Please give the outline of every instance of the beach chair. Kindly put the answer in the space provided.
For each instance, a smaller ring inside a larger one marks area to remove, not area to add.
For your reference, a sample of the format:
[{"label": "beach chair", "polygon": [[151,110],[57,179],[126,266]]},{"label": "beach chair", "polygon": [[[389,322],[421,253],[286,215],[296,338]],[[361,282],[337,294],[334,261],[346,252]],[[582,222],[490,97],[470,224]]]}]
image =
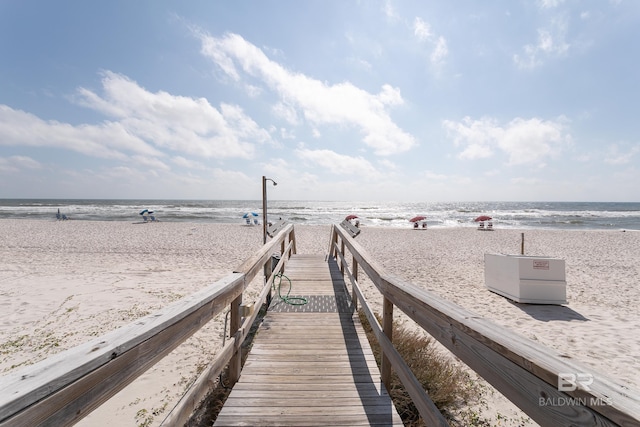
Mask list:
[{"label": "beach chair", "polygon": [[59,220],[67,220],[68,218],[65,214],[61,214],[59,208],[56,215],[56,219]]},{"label": "beach chair", "polygon": [[156,216],[150,215],[149,216],[149,220],[152,222],[156,222],[158,220],[154,217]]},{"label": "beach chair", "polygon": [[347,220],[343,220],[340,225],[350,234],[352,238],[354,238],[361,232],[360,228],[357,227]]},{"label": "beach chair", "polygon": [[479,227],[478,225],[478,230],[485,230],[485,226],[484,222],[480,222]]},{"label": "beach chair", "polygon": [[266,232],[268,236],[273,238],[277,233],[285,227],[288,223],[287,221],[280,218],[276,223],[272,224],[268,223],[267,227]]},{"label": "beach chair", "polygon": [[488,222],[487,226],[487,230],[493,230],[493,226],[492,222]]},{"label": "beach chair", "polygon": [[142,217],[144,222],[148,222],[149,220],[149,219],[147,215],[143,215]]},{"label": "beach chair", "polygon": [[422,223],[422,227],[423,229],[427,229],[427,222],[425,221],[423,222]]}]

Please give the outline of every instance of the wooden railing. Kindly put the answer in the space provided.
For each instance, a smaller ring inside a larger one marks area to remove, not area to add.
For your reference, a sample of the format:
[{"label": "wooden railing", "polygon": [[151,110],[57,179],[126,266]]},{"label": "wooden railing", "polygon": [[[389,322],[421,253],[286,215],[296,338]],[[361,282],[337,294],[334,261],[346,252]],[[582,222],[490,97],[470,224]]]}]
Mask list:
[{"label": "wooden railing", "polygon": [[[60,353],[38,363],[2,377],[0,388],[0,426],[21,426],[30,427],[38,425],[60,426],[73,425],[130,383],[196,332],[210,320],[230,306],[230,338],[163,422],[167,426],[183,425],[225,367],[229,365],[229,381],[233,384],[239,378],[241,363],[240,348],[259,312],[257,309],[243,318],[240,312],[244,291],[257,274],[264,270],[267,279],[260,295],[253,303],[258,308],[270,297],[274,275],[282,269],[292,253],[296,252],[294,225],[285,225],[276,236],[232,273],[206,288],[148,316],[139,319],[121,328],[89,342]],[[278,250],[282,254],[278,263],[272,270],[272,254]]]},{"label": "wooden railing", "polygon": [[[514,333],[506,328],[492,323],[430,292],[389,274],[340,226],[333,226],[331,232],[329,256],[335,257],[343,273],[349,280],[355,305],[361,305],[383,352],[381,371],[382,379],[388,389],[392,367],[399,377],[427,425],[448,425],[411,371],[393,346],[392,327],[394,306],[399,309],[526,413],[536,422],[543,426],[640,426],[640,393],[620,385],[602,375],[568,360],[555,351]],[[358,283],[358,269],[365,272],[382,296],[382,325],[379,324]],[[351,267],[347,263],[345,246],[351,254]]]}]

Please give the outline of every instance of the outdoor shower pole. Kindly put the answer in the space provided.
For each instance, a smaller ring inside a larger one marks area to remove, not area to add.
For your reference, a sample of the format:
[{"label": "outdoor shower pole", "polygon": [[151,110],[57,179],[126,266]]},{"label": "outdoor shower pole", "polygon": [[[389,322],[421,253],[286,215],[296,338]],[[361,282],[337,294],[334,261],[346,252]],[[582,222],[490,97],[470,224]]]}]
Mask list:
[{"label": "outdoor shower pole", "polygon": [[264,176],[262,176],[262,197],[263,227],[263,245],[266,244],[266,239],[267,235],[266,231],[267,227],[267,200],[266,181],[268,180],[272,182],[275,187],[277,184],[273,179],[267,178]]}]

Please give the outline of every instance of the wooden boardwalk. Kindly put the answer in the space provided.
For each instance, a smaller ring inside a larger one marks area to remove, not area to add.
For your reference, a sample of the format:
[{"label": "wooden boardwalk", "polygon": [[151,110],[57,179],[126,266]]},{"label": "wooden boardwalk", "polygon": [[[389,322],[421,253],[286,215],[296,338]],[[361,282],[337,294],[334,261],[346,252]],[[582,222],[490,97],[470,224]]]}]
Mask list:
[{"label": "wooden boardwalk", "polygon": [[[355,426],[360,425],[403,426],[402,422],[385,389],[371,349],[357,316],[352,313],[350,298],[346,291],[342,276],[334,260],[326,261],[323,256],[309,255],[293,255],[287,264],[285,274],[291,281],[290,297],[304,297],[308,303],[299,306],[303,301],[293,299],[289,305],[275,295],[268,312],[256,336],[240,377],[215,422],[214,426]],[[283,277],[280,293],[286,296],[290,283]]]}]

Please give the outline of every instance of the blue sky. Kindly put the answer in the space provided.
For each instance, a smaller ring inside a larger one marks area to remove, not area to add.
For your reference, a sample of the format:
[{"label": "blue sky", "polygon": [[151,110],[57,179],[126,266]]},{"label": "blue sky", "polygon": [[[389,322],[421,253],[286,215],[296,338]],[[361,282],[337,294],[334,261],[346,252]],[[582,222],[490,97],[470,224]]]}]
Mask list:
[{"label": "blue sky", "polygon": [[371,1],[111,1],[107,2],[3,0],[0,4],[0,198],[101,198],[260,199],[263,174],[279,183],[269,189],[269,199],[395,201],[640,201],[640,82],[640,4],[637,0]]}]

